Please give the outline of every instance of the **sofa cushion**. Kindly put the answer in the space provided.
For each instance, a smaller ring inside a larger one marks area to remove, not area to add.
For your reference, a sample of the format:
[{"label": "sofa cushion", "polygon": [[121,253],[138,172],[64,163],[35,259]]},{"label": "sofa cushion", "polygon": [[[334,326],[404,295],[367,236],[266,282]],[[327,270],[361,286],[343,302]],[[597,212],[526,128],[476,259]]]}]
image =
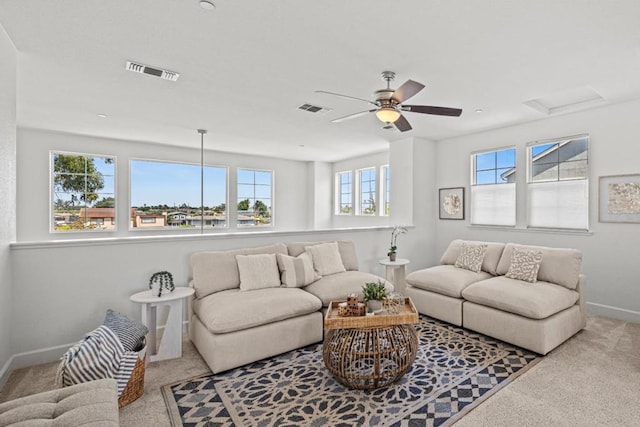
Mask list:
[{"label": "sofa cushion", "polygon": [[115,379],[101,379],[32,395],[5,402],[0,404],[0,426],[63,426],[67,427],[84,426],[88,427],[95,426],[119,426],[119,419],[117,385]]},{"label": "sofa cushion", "polygon": [[541,250],[543,254],[537,278],[537,280],[558,284],[570,289],[576,289],[578,283],[582,259],[582,252],[576,249],[556,248],[537,246],[527,246],[510,243],[506,245],[497,269],[498,274],[503,275],[507,273],[511,260],[512,253],[514,248],[518,247],[531,250]]},{"label": "sofa cushion", "polygon": [[461,291],[471,284],[492,277],[489,273],[482,271],[476,273],[465,269],[457,268],[453,265],[441,265],[409,273],[406,278],[406,282],[411,286],[456,298],[461,298]]},{"label": "sofa cushion", "polygon": [[277,261],[279,269],[281,273],[281,281],[284,286],[291,287],[303,287],[308,285],[319,279],[321,277],[315,272],[311,255],[306,251],[295,257],[282,254],[277,254]]},{"label": "sofa cushion", "polygon": [[537,276],[542,259],[542,251],[538,250],[531,250],[519,248],[516,247],[512,252],[511,262],[505,277],[524,281],[534,283],[537,281]]},{"label": "sofa cushion", "polygon": [[462,250],[454,265],[455,267],[469,270],[476,273],[480,272],[488,244],[476,244],[468,242],[463,242]]},{"label": "sofa cushion", "polygon": [[201,299],[195,300],[193,308],[195,313],[203,324],[210,332],[218,334],[228,333],[255,327],[308,314],[320,310],[322,305],[319,299],[301,289],[280,287],[255,290],[250,292],[242,292],[237,289],[229,290],[215,293]]},{"label": "sofa cushion", "polygon": [[315,271],[321,276],[324,276],[339,273],[346,271],[342,262],[340,253],[339,252],[337,242],[330,242],[317,245],[308,246],[304,248],[311,254]]},{"label": "sofa cushion", "polygon": [[[493,275],[497,275],[497,267],[506,244],[498,242],[467,241],[467,243],[478,244],[487,244],[487,249],[482,264],[482,270]],[[456,261],[462,252],[463,240],[455,240],[451,242],[441,258],[440,263],[446,265],[454,265]]]},{"label": "sofa cushion", "polygon": [[505,311],[533,319],[543,319],[570,307],[578,301],[579,295],[576,291],[569,290],[564,287],[551,283],[540,281],[534,284],[501,276],[481,281],[470,285],[462,291],[462,296],[467,300],[482,305]]},{"label": "sofa cushion", "polygon": [[[338,248],[344,268],[348,271],[357,271],[359,268],[357,255],[355,245],[353,241],[345,240],[337,240]],[[316,241],[314,242],[299,242],[287,243],[288,253],[292,256],[297,256],[304,252],[305,252],[305,247],[331,242],[332,241]]]},{"label": "sofa cushion", "polygon": [[347,295],[355,294],[362,298],[362,287],[368,282],[374,282],[383,281],[388,292],[393,291],[393,285],[377,276],[372,274],[358,271],[348,271],[343,273],[326,276],[305,287],[304,290],[314,295],[322,301],[322,305],[326,307],[331,301],[346,300]]},{"label": "sofa cushion", "polygon": [[240,279],[240,284],[239,286],[241,291],[248,291],[266,288],[281,287],[280,276],[276,259],[276,254],[264,254],[242,255],[238,254],[236,257]]},{"label": "sofa cushion", "polygon": [[239,273],[235,255],[240,254],[282,253],[287,255],[287,248],[283,243],[273,245],[244,249],[225,251],[208,251],[195,253],[191,256],[190,261],[193,277],[193,285],[196,297],[201,298],[210,294],[224,290],[238,288],[240,283]]}]

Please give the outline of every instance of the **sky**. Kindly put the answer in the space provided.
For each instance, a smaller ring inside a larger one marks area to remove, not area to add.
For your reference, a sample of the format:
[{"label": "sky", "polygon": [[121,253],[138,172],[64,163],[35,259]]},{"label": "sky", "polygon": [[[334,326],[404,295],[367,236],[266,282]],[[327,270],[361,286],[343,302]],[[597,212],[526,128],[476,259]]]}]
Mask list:
[{"label": "sky", "polygon": [[[136,207],[160,205],[179,206],[183,204],[194,207],[200,206],[200,165],[146,161],[140,160],[131,160],[131,206]],[[226,178],[227,168],[219,167],[205,166],[204,173],[204,205],[210,207],[216,206],[226,202]]]}]

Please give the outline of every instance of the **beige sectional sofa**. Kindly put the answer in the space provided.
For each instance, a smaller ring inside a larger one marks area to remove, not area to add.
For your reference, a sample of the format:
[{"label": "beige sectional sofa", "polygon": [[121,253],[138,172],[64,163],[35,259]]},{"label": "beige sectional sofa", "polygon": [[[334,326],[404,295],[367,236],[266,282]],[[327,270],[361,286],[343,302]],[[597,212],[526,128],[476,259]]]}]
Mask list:
[{"label": "beige sectional sofa", "polygon": [[[355,247],[352,241],[323,242],[281,243],[261,247],[224,251],[194,253],[191,257],[192,280],[190,284],[195,290],[189,326],[190,338],[212,371],[216,373],[317,342],[323,340],[323,309],[333,300],[344,299],[351,293],[361,294],[362,286],[367,282],[385,280],[372,274],[358,271],[358,261]],[[290,275],[285,280],[280,262],[287,258],[292,266],[295,257],[297,261],[289,273],[298,279],[304,276],[307,280],[292,284]],[[278,278],[273,278],[273,253],[278,263]],[[320,248],[329,250],[329,257],[316,256]],[[313,265],[313,271],[302,270],[310,261]],[[258,282],[253,288],[246,286],[250,282]],[[393,289],[391,283],[385,282],[389,290]],[[259,255],[253,259],[242,256]],[[280,277],[287,283],[283,286]]]},{"label": "beige sectional sofa", "polygon": [[[487,242],[474,242],[454,240],[442,256],[440,265],[410,273],[406,278],[407,284],[406,294],[411,297],[420,313],[500,339],[544,355],[581,330],[586,324],[585,293],[586,277],[580,273],[582,254],[579,250]],[[508,277],[517,274],[514,252],[541,255],[536,276],[533,283]],[[470,246],[487,245],[479,272],[456,267],[463,250],[463,245]]]}]

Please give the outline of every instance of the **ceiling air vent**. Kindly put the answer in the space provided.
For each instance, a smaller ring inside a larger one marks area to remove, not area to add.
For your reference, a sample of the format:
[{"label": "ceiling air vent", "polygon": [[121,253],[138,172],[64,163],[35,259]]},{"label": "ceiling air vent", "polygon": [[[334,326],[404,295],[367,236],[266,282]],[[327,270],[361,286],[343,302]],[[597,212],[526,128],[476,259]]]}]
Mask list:
[{"label": "ceiling air vent", "polygon": [[143,74],[146,74],[162,78],[163,79],[176,82],[181,74],[175,72],[152,67],[138,63],[127,61],[126,66],[127,70]]},{"label": "ceiling air vent", "polygon": [[297,108],[304,111],[307,111],[313,113],[319,113],[317,112],[325,113],[329,111],[331,111],[331,109],[306,103],[302,105]]}]

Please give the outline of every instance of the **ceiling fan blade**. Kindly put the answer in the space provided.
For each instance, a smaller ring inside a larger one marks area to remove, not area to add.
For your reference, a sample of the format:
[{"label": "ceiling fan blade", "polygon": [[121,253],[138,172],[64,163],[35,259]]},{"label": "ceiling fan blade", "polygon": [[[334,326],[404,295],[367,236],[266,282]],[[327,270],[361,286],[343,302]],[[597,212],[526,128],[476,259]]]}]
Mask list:
[{"label": "ceiling fan blade", "polygon": [[391,98],[398,103],[401,103],[415,95],[423,89],[426,86],[416,81],[408,80],[401,85],[398,89],[396,89]]},{"label": "ceiling fan blade", "polygon": [[319,90],[318,90],[314,92],[316,93],[320,93],[332,95],[346,98],[360,101],[368,103],[377,106],[379,105],[369,100],[364,99],[350,96],[331,92]]},{"label": "ceiling fan blade", "polygon": [[394,124],[399,131],[402,132],[408,131],[412,129],[411,125],[409,123],[404,116],[401,115],[398,120],[395,121]]},{"label": "ceiling fan blade", "polygon": [[377,111],[377,109],[371,109],[373,110],[369,110],[363,111],[345,116],[332,120],[332,122],[337,123],[347,120],[359,117],[367,114],[373,112]]},{"label": "ceiling fan blade", "polygon": [[463,109],[432,106],[416,105],[403,105],[401,109],[405,111],[427,114],[449,116],[455,116],[457,117],[461,115]]}]

